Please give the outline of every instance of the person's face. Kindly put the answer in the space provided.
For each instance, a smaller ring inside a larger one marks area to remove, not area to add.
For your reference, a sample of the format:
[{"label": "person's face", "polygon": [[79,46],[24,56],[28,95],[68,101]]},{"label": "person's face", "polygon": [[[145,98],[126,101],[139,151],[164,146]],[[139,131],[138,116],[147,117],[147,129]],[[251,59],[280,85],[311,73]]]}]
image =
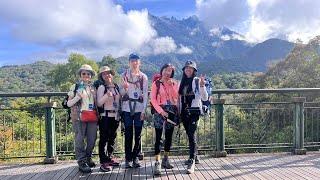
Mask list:
[{"label": "person's face", "polygon": [[186,66],[188,67],[185,67],[184,72],[187,77],[192,77],[192,76],[194,72],[194,68],[190,67]]},{"label": "person's face", "polygon": [[104,71],[106,72],[102,72],[101,75],[104,81],[107,82],[112,82],[113,78],[113,76],[111,72],[109,71]]},{"label": "person's face", "polygon": [[81,71],[80,75],[80,79],[83,81],[88,82],[90,81],[92,76],[90,72],[88,71]]},{"label": "person's face", "polygon": [[139,69],[140,67],[140,60],[136,59],[131,59],[133,60],[130,60],[129,64],[131,69]]},{"label": "person's face", "polygon": [[163,69],[162,73],[162,77],[166,78],[170,78],[173,71],[172,67],[169,66],[169,67]]}]

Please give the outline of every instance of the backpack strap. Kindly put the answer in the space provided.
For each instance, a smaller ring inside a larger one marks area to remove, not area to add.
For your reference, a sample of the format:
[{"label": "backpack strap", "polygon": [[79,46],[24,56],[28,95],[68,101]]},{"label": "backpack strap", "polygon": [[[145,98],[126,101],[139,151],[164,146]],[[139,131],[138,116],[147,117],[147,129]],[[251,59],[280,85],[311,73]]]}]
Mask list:
[{"label": "backpack strap", "polygon": [[73,93],[75,97],[77,91],[79,87],[79,83],[76,83],[75,86]]},{"label": "backpack strap", "polygon": [[156,100],[157,98],[159,93],[160,87],[160,86],[162,83],[159,79],[155,81],[156,87],[157,88],[156,91]]},{"label": "backpack strap", "polygon": [[195,88],[195,95],[198,91],[199,93],[199,78],[196,77],[194,78],[196,87]]}]

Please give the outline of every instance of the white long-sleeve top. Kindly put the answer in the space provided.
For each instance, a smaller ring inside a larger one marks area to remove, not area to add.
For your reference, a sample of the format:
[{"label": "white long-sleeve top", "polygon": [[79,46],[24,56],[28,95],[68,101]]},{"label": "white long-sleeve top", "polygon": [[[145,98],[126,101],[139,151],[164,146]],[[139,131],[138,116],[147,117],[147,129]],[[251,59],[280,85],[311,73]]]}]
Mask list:
[{"label": "white long-sleeve top", "polygon": [[[96,93],[95,88],[91,85],[85,85],[85,89],[80,90],[79,88],[77,91],[81,91],[80,93],[84,94],[82,99],[78,94],[79,93],[74,94],[75,86],[77,85],[73,84],[71,87],[69,92],[68,93],[69,98],[67,102],[67,106],[70,107],[74,106],[75,104],[81,100],[80,108],[81,112],[82,110],[95,110],[95,105]],[[89,106],[92,106],[92,108],[90,109]]]},{"label": "white long-sleeve top", "polygon": [[[208,99],[208,94],[204,85],[202,88],[200,85],[200,78],[198,82],[199,87],[199,91],[195,92],[196,86],[196,82],[195,78],[196,79],[199,77],[195,77],[192,82],[192,89],[195,95],[195,98],[192,100],[191,107],[199,107],[201,111],[202,114],[202,101],[207,101]],[[179,102],[180,102],[179,104],[179,108],[182,107],[181,100]],[[181,108],[180,111],[181,113]],[[180,98],[181,99],[181,95]]]},{"label": "white long-sleeve top", "polygon": [[[122,82],[125,78],[129,78],[127,79],[132,82],[138,82],[135,84],[129,83],[129,87],[127,92],[126,92],[122,86],[120,89],[122,95],[123,95],[127,93],[129,96],[129,98],[134,99],[138,99],[140,95],[141,96],[143,97],[143,101],[142,103],[138,102],[136,102],[136,105],[135,112],[145,112],[146,108],[147,108],[148,98],[148,78],[145,73],[144,75],[140,70],[139,75],[132,75],[130,71],[131,70],[126,70],[126,72],[122,73]],[[122,104],[122,111],[129,112],[130,112],[129,103],[129,101],[123,101]],[[138,85],[139,78],[143,78],[143,91],[141,91],[140,85]],[[133,96],[136,92],[138,95],[138,97]],[[135,102],[132,102],[132,108],[134,103]]]}]

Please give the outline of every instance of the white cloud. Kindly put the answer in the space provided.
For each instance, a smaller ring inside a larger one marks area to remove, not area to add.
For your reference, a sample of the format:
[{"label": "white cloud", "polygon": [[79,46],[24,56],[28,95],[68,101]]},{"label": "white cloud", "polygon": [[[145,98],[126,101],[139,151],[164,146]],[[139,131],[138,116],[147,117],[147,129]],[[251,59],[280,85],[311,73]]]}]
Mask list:
[{"label": "white cloud", "polygon": [[286,37],[289,41],[294,41],[298,38],[306,42],[313,37],[320,34],[320,1],[308,0],[292,0],[288,1],[282,0],[242,0],[238,1],[226,0],[196,0],[197,10],[197,15],[209,25],[213,28],[224,26],[234,29],[242,34],[246,35],[247,40],[254,42],[261,41],[274,37]]},{"label": "white cloud", "polygon": [[138,52],[146,46],[151,47],[150,52],[145,53],[163,53],[170,52],[176,49],[176,45],[172,38],[164,37],[158,37],[156,30],[151,25],[148,18],[148,10],[124,12],[121,6],[117,5],[111,0],[98,0],[94,1],[88,0],[80,0],[74,1],[58,0],[54,1],[48,0],[30,0],[26,1],[14,0],[9,1],[0,1],[0,18],[9,28],[12,36],[17,39],[24,41],[47,46],[57,49],[58,53],[79,52],[87,54],[111,54],[115,56],[126,55],[134,50]]},{"label": "white cloud", "polygon": [[249,10],[249,6],[245,0],[196,0],[196,6],[197,10],[196,12],[199,18],[205,22],[209,27],[221,26],[225,26],[228,27],[233,26],[245,20],[249,15],[248,10]]},{"label": "white cloud", "polygon": [[193,50],[188,47],[181,44],[180,43],[180,47],[181,48],[177,49],[177,53],[180,54],[192,54],[193,51],[191,51]]}]

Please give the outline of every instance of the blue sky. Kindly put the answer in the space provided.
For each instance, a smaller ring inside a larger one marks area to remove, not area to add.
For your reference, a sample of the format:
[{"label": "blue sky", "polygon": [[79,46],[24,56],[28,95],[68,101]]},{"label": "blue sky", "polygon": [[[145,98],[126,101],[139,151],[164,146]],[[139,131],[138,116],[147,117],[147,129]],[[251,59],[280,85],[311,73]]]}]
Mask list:
[{"label": "blue sky", "polygon": [[146,54],[173,53],[192,53],[189,47],[178,45],[172,37],[159,37],[148,18],[148,13],[159,16],[173,16],[179,19],[190,16],[195,15],[210,28],[214,31],[218,27],[227,27],[243,35],[248,42],[256,43],[261,42],[269,38],[280,37],[293,42],[298,38],[305,42],[320,34],[320,1],[308,0],[67,0],[30,0],[26,1],[16,0],[0,1],[0,66],[4,65],[29,63],[39,60],[48,60],[52,62],[64,62],[71,52],[78,52],[90,57],[100,60],[103,55],[110,54],[116,57],[126,55],[130,52],[135,51]]},{"label": "blue sky", "polygon": [[148,9],[149,12],[154,15],[161,16],[173,16],[180,19],[192,15],[194,15],[196,10],[196,4],[194,0],[116,0],[115,2],[123,6],[124,11],[131,10],[137,10]]}]

